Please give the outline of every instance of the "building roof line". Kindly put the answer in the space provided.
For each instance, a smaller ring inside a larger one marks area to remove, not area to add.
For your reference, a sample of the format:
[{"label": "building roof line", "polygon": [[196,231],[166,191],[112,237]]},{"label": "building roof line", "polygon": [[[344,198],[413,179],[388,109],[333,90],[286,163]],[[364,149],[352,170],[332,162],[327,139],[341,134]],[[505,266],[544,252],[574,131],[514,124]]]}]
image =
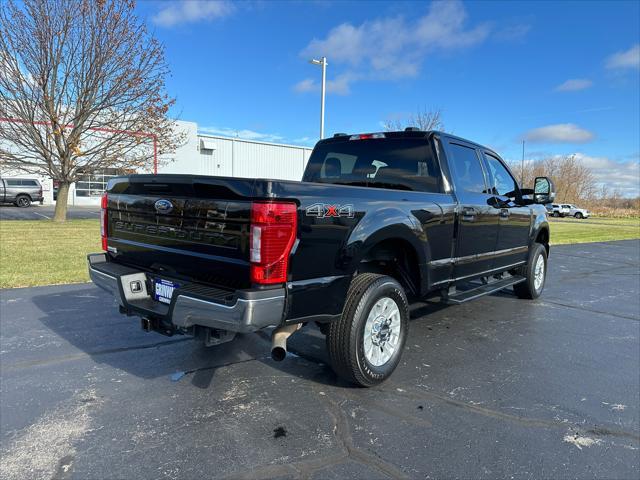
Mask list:
[{"label": "building roof line", "polygon": [[251,143],[266,145],[281,147],[286,147],[302,149],[307,150],[312,150],[314,147],[280,143],[261,141],[252,139],[248,139],[239,137],[233,137],[221,135],[217,135],[197,132],[198,137],[202,137],[220,139],[224,140],[241,141]]}]

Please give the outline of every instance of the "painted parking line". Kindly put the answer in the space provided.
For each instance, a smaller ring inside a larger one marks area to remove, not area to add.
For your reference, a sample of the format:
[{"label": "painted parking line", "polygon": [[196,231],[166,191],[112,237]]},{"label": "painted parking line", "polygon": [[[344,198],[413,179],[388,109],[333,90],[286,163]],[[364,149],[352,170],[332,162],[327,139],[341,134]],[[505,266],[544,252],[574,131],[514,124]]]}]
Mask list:
[{"label": "painted parking line", "polygon": [[51,219],[52,218],[48,216],[34,211],[32,212],[30,213],[32,213],[39,216],[43,217],[47,219]]}]

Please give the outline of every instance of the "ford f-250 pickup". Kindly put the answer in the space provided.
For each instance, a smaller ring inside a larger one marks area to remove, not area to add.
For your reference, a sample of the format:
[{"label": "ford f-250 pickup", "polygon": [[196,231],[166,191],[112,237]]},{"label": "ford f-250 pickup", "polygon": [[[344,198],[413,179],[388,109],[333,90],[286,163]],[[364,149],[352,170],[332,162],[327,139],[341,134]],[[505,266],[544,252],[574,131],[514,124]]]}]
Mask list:
[{"label": "ford f-250 pickup", "polygon": [[324,334],[333,369],[344,379],[362,386],[376,385],[388,377],[397,366],[409,332],[409,300],[435,298],[455,305],[511,286],[519,298],[536,299],[544,288],[549,250],[549,229],[544,204],[554,200],[553,183],[546,177],[537,177],[534,189],[521,189],[504,161],[493,150],[449,134],[411,129],[400,132],[347,135],[342,133],[316,143],[301,182],[188,175],[133,175],[110,180],[102,202],[101,232],[103,252],[88,256],[90,275],[94,283],[116,297],[121,313],[140,317],[143,329],[168,335],[187,334],[202,337],[208,346],[232,340],[235,334],[272,327],[272,358],[282,360],[286,355],[286,339],[305,323],[316,322]]}]

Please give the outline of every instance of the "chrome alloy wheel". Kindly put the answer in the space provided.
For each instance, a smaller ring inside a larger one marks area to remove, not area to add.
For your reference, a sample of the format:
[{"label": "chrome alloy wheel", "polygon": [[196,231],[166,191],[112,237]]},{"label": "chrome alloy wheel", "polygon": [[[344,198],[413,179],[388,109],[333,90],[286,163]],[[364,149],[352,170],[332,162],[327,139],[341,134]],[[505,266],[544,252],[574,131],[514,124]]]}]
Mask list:
[{"label": "chrome alloy wheel", "polygon": [[374,305],[370,311],[364,329],[364,351],[366,359],[371,365],[379,367],[388,362],[398,347],[400,336],[401,322],[400,311],[395,301],[388,297],[381,297]]},{"label": "chrome alloy wheel", "polygon": [[545,276],[545,263],[543,255],[539,255],[536,261],[534,269],[534,286],[536,291],[540,290],[543,284]]}]

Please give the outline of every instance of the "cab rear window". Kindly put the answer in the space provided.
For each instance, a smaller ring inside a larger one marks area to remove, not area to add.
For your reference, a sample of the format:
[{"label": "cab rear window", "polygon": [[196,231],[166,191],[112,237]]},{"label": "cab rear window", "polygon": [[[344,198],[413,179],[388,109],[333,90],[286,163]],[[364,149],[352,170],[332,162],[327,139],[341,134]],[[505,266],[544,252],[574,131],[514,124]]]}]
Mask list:
[{"label": "cab rear window", "polygon": [[302,181],[403,190],[430,192],[441,192],[440,175],[430,144],[425,138],[385,138],[381,139],[349,140],[342,142],[322,144],[316,146],[309,161]]}]

